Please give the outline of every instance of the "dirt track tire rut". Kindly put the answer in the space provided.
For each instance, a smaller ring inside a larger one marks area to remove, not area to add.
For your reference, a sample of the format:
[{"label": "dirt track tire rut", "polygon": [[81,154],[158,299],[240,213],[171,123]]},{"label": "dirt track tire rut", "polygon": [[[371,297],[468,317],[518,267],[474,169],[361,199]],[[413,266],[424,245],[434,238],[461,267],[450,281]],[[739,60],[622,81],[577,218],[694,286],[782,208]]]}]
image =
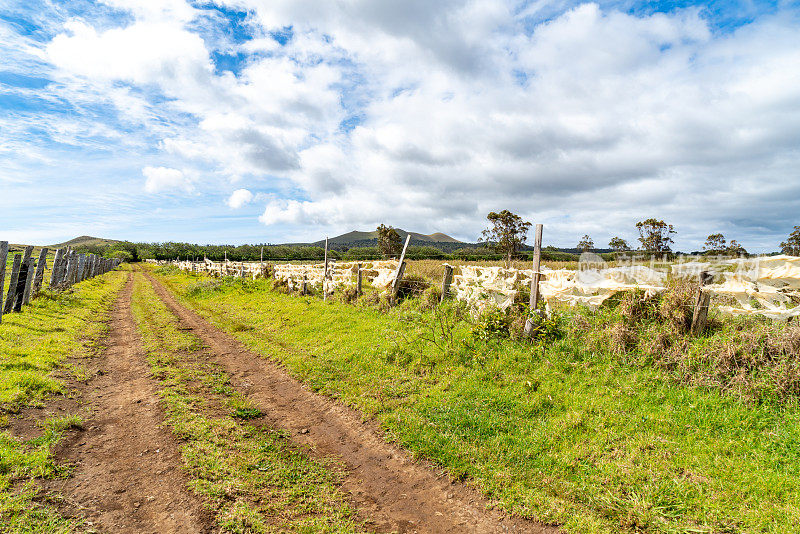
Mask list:
[{"label": "dirt track tire rut", "polygon": [[47,489],[60,493],[69,507],[79,509],[92,526],[103,532],[124,533],[213,533],[211,516],[187,487],[188,478],[182,470],[178,441],[162,426],[164,418],[158,403],[157,384],[151,377],[131,313],[132,277],[129,278],[113,307],[107,349],[97,358],[98,375],[87,384],[82,398],[93,415],[86,421],[83,430],[69,434],[55,450],[56,461],[74,465],[70,478],[47,482]]},{"label": "dirt track tire rut", "polygon": [[378,425],[373,422],[365,422],[359,413],[327,397],[315,393],[289,375],[281,366],[249,350],[236,339],[213,326],[196,313],[186,308],[157,280],[148,274],[147,278],[153,285],[156,293],[178,319],[211,349],[212,357],[230,373],[233,385],[245,393],[253,404],[262,410],[272,425],[289,431],[294,442],[308,446],[321,457],[334,458],[344,463],[347,472],[342,488],[350,494],[354,503],[378,531],[433,533],[497,533],[501,532],[553,534],[559,532],[557,528],[510,516],[489,507],[489,502],[475,490],[459,483],[453,483],[430,467],[413,460],[407,452],[383,439]]}]

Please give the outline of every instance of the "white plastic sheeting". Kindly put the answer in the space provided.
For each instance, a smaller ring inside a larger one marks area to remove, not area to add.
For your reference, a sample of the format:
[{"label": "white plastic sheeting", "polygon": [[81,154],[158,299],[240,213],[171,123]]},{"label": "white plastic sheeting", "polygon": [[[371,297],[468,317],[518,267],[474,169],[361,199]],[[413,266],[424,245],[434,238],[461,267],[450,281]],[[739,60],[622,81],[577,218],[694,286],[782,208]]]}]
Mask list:
[{"label": "white plastic sheeting", "polygon": [[[275,264],[273,270],[275,279],[285,280],[291,289],[299,289],[304,279],[309,286],[324,285],[325,291],[331,291],[339,287],[356,284],[358,262],[338,263],[331,261],[329,263],[328,280],[324,280],[324,263],[318,264]],[[380,289],[386,289],[391,285],[397,266],[397,261],[392,260],[378,261],[361,262],[362,280]]]},{"label": "white plastic sheeting", "polygon": [[[555,301],[573,305],[581,303],[595,308],[617,292],[634,289],[644,290],[648,295],[665,291],[668,275],[678,278],[696,279],[703,270],[714,275],[714,283],[703,288],[713,295],[732,297],[738,306],[723,305],[717,306],[722,312],[741,315],[760,315],[774,319],[784,320],[800,315],[800,257],[780,255],[754,258],[717,259],[676,263],[660,268],[637,265],[610,268],[575,270],[541,268],[540,288],[541,297],[549,303]],[[520,287],[529,285],[534,271],[493,267],[463,266],[460,274],[455,275],[452,288],[457,299],[466,301],[478,309],[491,305],[504,309],[513,303]]]},{"label": "white plastic sheeting", "polygon": [[715,274],[715,283],[706,287],[712,294],[733,297],[739,306],[718,306],[721,311],[738,315],[761,315],[774,319],[785,320],[800,315],[800,257],[780,255],[774,256],[722,261],[707,270]]},{"label": "white plastic sheeting", "polygon": [[[555,270],[545,267],[541,269],[540,292],[543,300],[564,302],[574,305],[580,303],[595,307],[617,292],[637,288],[652,294],[665,290],[667,272],[643,266],[630,266],[605,269],[571,270],[563,269]],[[490,305],[504,309],[512,304],[521,287],[529,287],[534,274],[533,270],[508,269],[499,267],[462,266],[460,274],[454,276],[452,287],[455,298],[466,301],[480,309]]]}]

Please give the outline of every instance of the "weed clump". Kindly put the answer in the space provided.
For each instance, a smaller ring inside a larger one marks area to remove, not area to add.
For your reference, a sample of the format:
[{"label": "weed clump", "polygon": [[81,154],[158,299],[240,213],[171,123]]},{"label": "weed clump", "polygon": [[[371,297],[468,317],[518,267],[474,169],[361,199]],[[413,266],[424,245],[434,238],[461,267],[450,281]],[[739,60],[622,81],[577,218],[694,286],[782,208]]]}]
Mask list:
[{"label": "weed clump", "polygon": [[196,298],[206,294],[222,290],[222,280],[205,278],[187,285],[184,291],[185,295],[190,298]]}]

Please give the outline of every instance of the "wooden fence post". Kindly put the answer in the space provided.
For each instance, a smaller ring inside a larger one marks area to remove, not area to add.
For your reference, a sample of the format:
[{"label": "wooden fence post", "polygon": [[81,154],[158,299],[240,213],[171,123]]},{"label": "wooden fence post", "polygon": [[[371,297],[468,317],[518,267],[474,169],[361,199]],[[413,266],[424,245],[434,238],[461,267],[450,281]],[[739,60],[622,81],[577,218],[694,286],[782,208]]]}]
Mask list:
[{"label": "wooden fence post", "polygon": [[4,313],[11,313],[15,302],[16,290],[18,283],[22,255],[16,254],[14,257],[11,275],[9,281],[9,287],[4,306]]},{"label": "wooden fence post", "polygon": [[81,282],[84,278],[84,272],[86,261],[86,254],[78,254],[78,263],[76,275],[76,282]]},{"label": "wooden fence post", "polygon": [[531,337],[533,333],[533,327],[532,314],[537,313],[539,298],[540,266],[543,225],[537,223],[535,233],[534,251],[533,258],[533,277],[531,282],[531,286],[529,304],[529,316],[526,321],[524,333],[527,337]]},{"label": "wooden fence post", "polygon": [[357,294],[356,292],[358,298],[362,295],[362,265],[361,263],[357,263],[357,288],[356,286]]},{"label": "wooden fence post", "polygon": [[58,279],[58,272],[59,272],[63,256],[64,251],[63,247],[56,250],[53,262],[50,281],[50,287],[53,288],[56,286]]},{"label": "wooden fence post", "polygon": [[399,261],[397,269],[395,273],[395,277],[392,284],[391,293],[391,297],[393,303],[397,295],[404,272],[405,268],[405,262],[404,258],[411,238],[410,232],[407,236]]},{"label": "wooden fence post", "polygon": [[35,271],[34,266],[34,259],[29,257],[28,264],[28,268],[26,274],[26,278],[25,283],[23,287],[23,292],[19,299],[19,306],[25,305],[29,304],[30,299],[30,295],[34,279],[34,275]]},{"label": "wooden fence post", "polygon": [[37,262],[36,271],[34,279],[32,288],[32,292],[33,296],[37,295],[40,292],[47,263],[47,257],[48,249],[47,247],[43,247],[40,253],[39,258]]},{"label": "wooden fence post", "polygon": [[307,281],[306,276],[304,273],[303,278],[301,284],[301,295],[305,296],[307,293]]},{"label": "wooden fence post", "polygon": [[323,300],[327,300],[327,295],[326,284],[328,273],[328,238],[327,235],[325,241],[324,261],[324,265],[323,286],[322,288],[323,292]]},{"label": "wooden fence post", "polygon": [[8,248],[8,241],[0,241],[0,324],[2,324],[3,307],[4,297],[4,289],[5,273],[7,264]]},{"label": "wooden fence post", "polygon": [[66,271],[64,281],[64,286],[70,286],[74,283],[75,273],[77,267],[77,263],[78,259],[76,253],[71,253],[68,258],[66,267]]},{"label": "wooden fence post", "polygon": [[31,279],[30,275],[32,270],[33,259],[29,257],[21,266],[19,274],[16,292],[13,304],[13,311],[17,312],[21,312],[25,296],[27,285]]},{"label": "wooden fence post", "polygon": [[452,282],[453,272],[453,267],[448,264],[444,264],[444,274],[442,286],[441,291],[440,303],[444,301],[446,297],[449,292],[450,286]]},{"label": "wooden fence post", "polygon": [[713,275],[703,270],[700,274],[699,283],[695,305],[693,313],[691,328],[691,335],[696,336],[702,334],[707,324],[707,318],[710,299],[710,293],[703,290],[703,286],[710,284],[713,280]]}]

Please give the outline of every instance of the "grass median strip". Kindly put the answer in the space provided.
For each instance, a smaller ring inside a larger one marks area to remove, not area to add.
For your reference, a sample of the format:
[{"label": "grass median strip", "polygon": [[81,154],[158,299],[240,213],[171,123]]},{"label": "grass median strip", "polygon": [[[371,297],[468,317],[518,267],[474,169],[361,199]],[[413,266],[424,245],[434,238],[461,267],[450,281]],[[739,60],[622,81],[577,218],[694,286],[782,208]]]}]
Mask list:
[{"label": "grass median strip", "polygon": [[[65,360],[90,356],[98,350],[99,343],[107,329],[106,321],[115,298],[125,283],[126,273],[112,272],[100,277],[83,282],[62,293],[45,291],[20,313],[4,315],[0,330],[0,449],[0,529],[4,532],[72,532],[77,521],[63,518],[47,502],[48,496],[42,495],[34,479],[64,476],[67,471],[54,463],[51,453],[52,448],[70,426],[80,426],[80,418],[71,416],[47,419],[39,422],[40,435],[30,440],[12,435],[8,429],[10,417],[27,405],[44,406],[48,395],[65,392],[63,383],[53,371],[65,365]],[[80,373],[80,367],[72,368],[73,373]]]},{"label": "grass median strip", "polygon": [[358,532],[361,527],[354,511],[348,506],[345,496],[337,489],[340,473],[338,466],[311,459],[305,451],[293,445],[283,431],[257,423],[261,414],[242,394],[232,387],[228,375],[212,361],[197,337],[179,329],[177,320],[157,297],[150,284],[137,273],[133,295],[132,309],[153,374],[160,382],[168,423],[174,433],[184,441],[181,451],[185,466],[191,478],[191,488],[206,500],[220,527],[229,532]]},{"label": "grass median strip", "polygon": [[408,449],[447,468],[453,477],[468,479],[507,511],[560,525],[568,532],[790,532],[800,521],[800,416],[794,403],[751,402],[712,388],[690,387],[677,383],[666,371],[655,367],[627,365],[611,352],[583,345],[570,336],[552,340],[542,349],[508,339],[484,339],[474,334],[469,322],[458,320],[458,311],[447,306],[428,311],[402,306],[387,313],[376,309],[286,295],[270,289],[270,281],[212,281],[192,275],[161,273],[161,277],[182,301],[259,353],[284,363],[292,374],[320,392],[340,398],[379,420],[391,436]]}]

